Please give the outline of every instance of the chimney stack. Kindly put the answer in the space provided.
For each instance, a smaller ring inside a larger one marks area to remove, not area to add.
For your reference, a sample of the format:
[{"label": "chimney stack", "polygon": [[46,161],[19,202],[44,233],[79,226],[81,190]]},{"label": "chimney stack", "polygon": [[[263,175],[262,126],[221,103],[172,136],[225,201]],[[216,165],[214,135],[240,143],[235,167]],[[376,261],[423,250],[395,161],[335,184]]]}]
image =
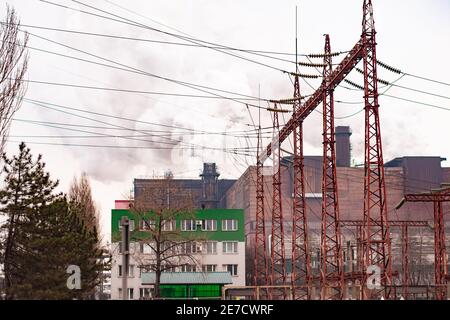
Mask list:
[{"label": "chimney stack", "polygon": [[335,128],[336,150],[336,163],[337,167],[350,167],[351,163],[351,150],[350,137],[352,133],[349,126],[338,126]]},{"label": "chimney stack", "polygon": [[218,195],[218,179],[219,175],[220,175],[218,171],[215,163],[203,163],[203,172],[199,175],[202,179],[202,196],[201,203],[202,207],[207,209],[212,208],[217,208],[218,202],[219,202]]}]

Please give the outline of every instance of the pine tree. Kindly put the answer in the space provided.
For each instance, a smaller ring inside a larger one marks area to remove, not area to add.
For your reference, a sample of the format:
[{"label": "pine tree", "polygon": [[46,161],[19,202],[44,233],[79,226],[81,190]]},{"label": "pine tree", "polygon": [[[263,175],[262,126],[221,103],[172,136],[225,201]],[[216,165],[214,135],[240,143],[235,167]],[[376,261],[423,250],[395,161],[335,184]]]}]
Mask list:
[{"label": "pine tree", "polygon": [[[95,232],[88,230],[76,212],[71,211],[65,197],[61,197],[49,205],[42,208],[32,215],[27,223],[22,224],[20,228],[20,234],[17,238],[18,242],[26,244],[26,250],[21,251],[16,257],[14,263],[19,266],[22,271],[20,280],[11,289],[13,297],[24,299],[87,299],[92,297],[93,290],[98,284],[103,267],[100,259],[102,255],[101,250],[97,249],[97,237]],[[70,274],[66,273],[68,265],[77,265],[81,271],[81,290],[67,288],[67,279]]]},{"label": "pine tree", "polygon": [[[61,194],[53,194],[58,182],[53,182],[44,170],[45,165],[40,155],[34,163],[29,149],[22,143],[19,148],[19,155],[9,159],[4,155],[6,176],[4,189],[0,191],[2,207],[2,212],[7,215],[8,220],[4,227],[7,232],[5,241],[3,259],[8,279],[6,294],[7,299],[84,299],[91,298],[94,289],[100,281],[103,268],[101,251],[98,247],[98,239],[97,230],[88,228],[80,217],[79,212],[80,208],[75,204],[67,202],[66,197]],[[68,273],[66,273],[69,265],[79,266],[81,271],[81,290],[67,288]]]},{"label": "pine tree", "polygon": [[5,164],[3,170],[6,175],[4,183],[4,187],[0,192],[0,212],[7,217],[7,221],[2,227],[2,234],[5,234],[5,239],[1,243],[1,247],[2,251],[1,260],[4,266],[5,282],[5,289],[6,299],[10,298],[9,290],[16,280],[20,279],[20,271],[14,261],[17,254],[21,249],[20,244],[16,239],[19,234],[18,229],[24,222],[27,217],[31,216],[32,212],[52,202],[59,195],[54,195],[53,191],[58,184],[58,181],[51,181],[49,174],[44,172],[45,164],[41,161],[42,157],[40,154],[34,162],[30,150],[22,142],[19,147],[19,154],[10,159],[4,154],[3,159]]}]

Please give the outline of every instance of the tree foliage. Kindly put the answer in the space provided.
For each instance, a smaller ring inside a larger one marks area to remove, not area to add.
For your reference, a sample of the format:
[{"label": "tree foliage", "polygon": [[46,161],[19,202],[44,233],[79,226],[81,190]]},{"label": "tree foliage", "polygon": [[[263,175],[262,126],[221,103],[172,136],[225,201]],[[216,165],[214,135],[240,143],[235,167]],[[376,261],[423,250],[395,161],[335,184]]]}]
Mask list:
[{"label": "tree foliage", "polygon": [[[3,231],[1,240],[2,248],[1,256],[5,272],[5,293],[7,299],[79,299],[90,298],[95,287],[101,279],[100,275],[103,269],[102,259],[102,252],[98,247],[98,239],[97,230],[88,228],[78,214],[80,209],[75,203],[69,203],[63,194],[54,192],[59,182],[51,180],[49,173],[45,171],[45,165],[40,154],[34,161],[29,148],[22,142],[19,147],[19,154],[10,159],[5,155],[3,156],[5,177],[4,186],[0,191],[1,213],[8,218],[2,227]],[[70,275],[66,272],[69,265],[78,265],[81,270],[81,290],[68,289],[67,280]]]},{"label": "tree foliage", "polygon": [[76,207],[80,218],[84,223],[88,229],[92,231],[99,230],[99,213],[95,203],[92,196],[92,192],[89,180],[87,174],[83,172],[79,179],[74,177],[68,193],[68,198],[70,203]]},{"label": "tree foliage", "polygon": [[156,298],[160,297],[160,285],[162,272],[168,272],[176,268],[187,266],[195,266],[197,269],[200,265],[199,256],[195,249],[196,243],[206,240],[196,234],[184,233],[174,227],[176,219],[195,219],[195,214],[193,208],[193,199],[192,195],[181,188],[173,185],[171,176],[166,176],[166,178],[150,186],[146,186],[145,190],[135,199],[131,211],[139,218],[140,224],[139,228],[145,231],[146,237],[139,240],[139,245],[150,249],[146,252],[138,252],[134,257],[143,271],[155,273],[154,296]]}]

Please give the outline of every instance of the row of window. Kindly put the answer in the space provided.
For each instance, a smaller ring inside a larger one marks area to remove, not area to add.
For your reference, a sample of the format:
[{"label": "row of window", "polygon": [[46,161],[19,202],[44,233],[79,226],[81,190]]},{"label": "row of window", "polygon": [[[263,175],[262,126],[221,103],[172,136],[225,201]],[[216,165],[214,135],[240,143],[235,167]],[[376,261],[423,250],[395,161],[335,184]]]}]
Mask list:
[{"label": "row of window", "polygon": [[[196,265],[187,264],[177,267],[165,268],[165,272],[195,272],[199,271]],[[229,272],[233,277],[238,275],[238,264],[222,264],[222,270]],[[202,265],[201,272],[218,272],[217,264],[207,264]],[[135,265],[130,264],[128,270],[128,277],[135,277]],[[122,265],[118,265],[119,277],[121,277],[123,273]],[[146,271],[139,267],[139,277],[141,277],[142,273]]]},{"label": "row of window", "polygon": [[[180,254],[191,254],[195,253],[210,254],[217,254],[218,246],[218,241],[213,241],[197,242],[193,241],[191,242],[184,242],[179,244],[172,242],[162,242],[161,245],[160,252],[165,251],[169,254],[179,253]],[[222,253],[227,254],[238,254],[238,241],[223,241],[222,244]],[[150,242],[151,243],[139,243],[139,253],[144,254],[151,254],[155,252],[155,244]],[[122,253],[122,242],[119,242],[119,253]]]},{"label": "row of window", "polygon": [[[150,299],[150,298],[153,294],[153,288],[139,288],[139,299]],[[134,288],[128,288],[128,298],[129,300],[133,300],[134,298]],[[122,288],[118,288],[119,298],[120,299],[122,299]]]},{"label": "row of window", "polygon": [[[217,231],[217,220],[212,219],[200,220],[196,220],[191,219],[187,220],[181,220],[181,231],[196,231],[198,226],[200,226],[202,231]],[[238,220],[232,219],[222,220],[222,231],[238,231]],[[142,219],[139,223],[139,230],[155,230],[156,226],[155,220],[151,219]],[[175,220],[163,220],[161,224],[161,231],[176,231],[176,224]],[[130,232],[135,230],[135,220],[129,220],[130,228]],[[119,230],[123,229],[119,220]]]}]

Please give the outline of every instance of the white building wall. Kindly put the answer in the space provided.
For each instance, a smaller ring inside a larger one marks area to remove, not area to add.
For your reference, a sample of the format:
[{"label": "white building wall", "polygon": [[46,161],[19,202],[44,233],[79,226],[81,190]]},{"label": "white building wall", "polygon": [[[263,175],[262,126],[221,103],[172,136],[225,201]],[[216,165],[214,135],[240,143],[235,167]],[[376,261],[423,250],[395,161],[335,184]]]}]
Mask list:
[{"label": "white building wall", "polygon": [[217,254],[203,254],[200,260],[203,265],[209,264],[213,264],[217,265],[216,271],[219,272],[227,271],[224,265],[231,264],[237,264],[237,276],[232,276],[233,286],[245,286],[245,242],[238,242],[238,248],[237,253],[223,253],[222,242],[217,242]]},{"label": "white building wall", "polygon": [[[203,252],[198,258],[199,263],[203,265],[210,264],[216,265],[216,272],[222,272],[227,271],[225,265],[232,264],[237,264],[237,276],[232,276],[233,286],[245,286],[245,242],[238,242],[237,248],[237,253],[224,253],[222,242],[217,241],[217,254],[207,254]],[[119,277],[119,265],[122,265],[122,256],[119,252],[119,243],[111,243],[112,255],[111,278],[111,299],[114,300],[121,299],[119,296],[119,288],[122,288],[122,277]],[[139,300],[140,288],[151,288],[151,285],[141,285],[140,269],[138,268],[139,262],[136,260],[138,256],[139,244],[137,243],[130,243],[130,260],[129,264],[134,266],[134,275],[128,278],[128,288],[133,288],[133,300]],[[196,268],[199,273],[201,270],[201,266]]]},{"label": "white building wall", "polygon": [[[122,299],[119,296],[119,288],[122,288],[122,277],[119,277],[119,265],[122,265],[122,256],[119,252],[119,243],[111,243],[112,253],[111,280],[111,299],[113,300]],[[147,285],[145,286],[141,284],[140,271],[138,267],[138,263],[135,259],[135,243],[130,243],[130,255],[129,264],[134,266],[134,275],[128,277],[127,284],[128,288],[133,288],[133,299],[138,301],[140,292],[140,288],[150,288],[151,286]]]}]

